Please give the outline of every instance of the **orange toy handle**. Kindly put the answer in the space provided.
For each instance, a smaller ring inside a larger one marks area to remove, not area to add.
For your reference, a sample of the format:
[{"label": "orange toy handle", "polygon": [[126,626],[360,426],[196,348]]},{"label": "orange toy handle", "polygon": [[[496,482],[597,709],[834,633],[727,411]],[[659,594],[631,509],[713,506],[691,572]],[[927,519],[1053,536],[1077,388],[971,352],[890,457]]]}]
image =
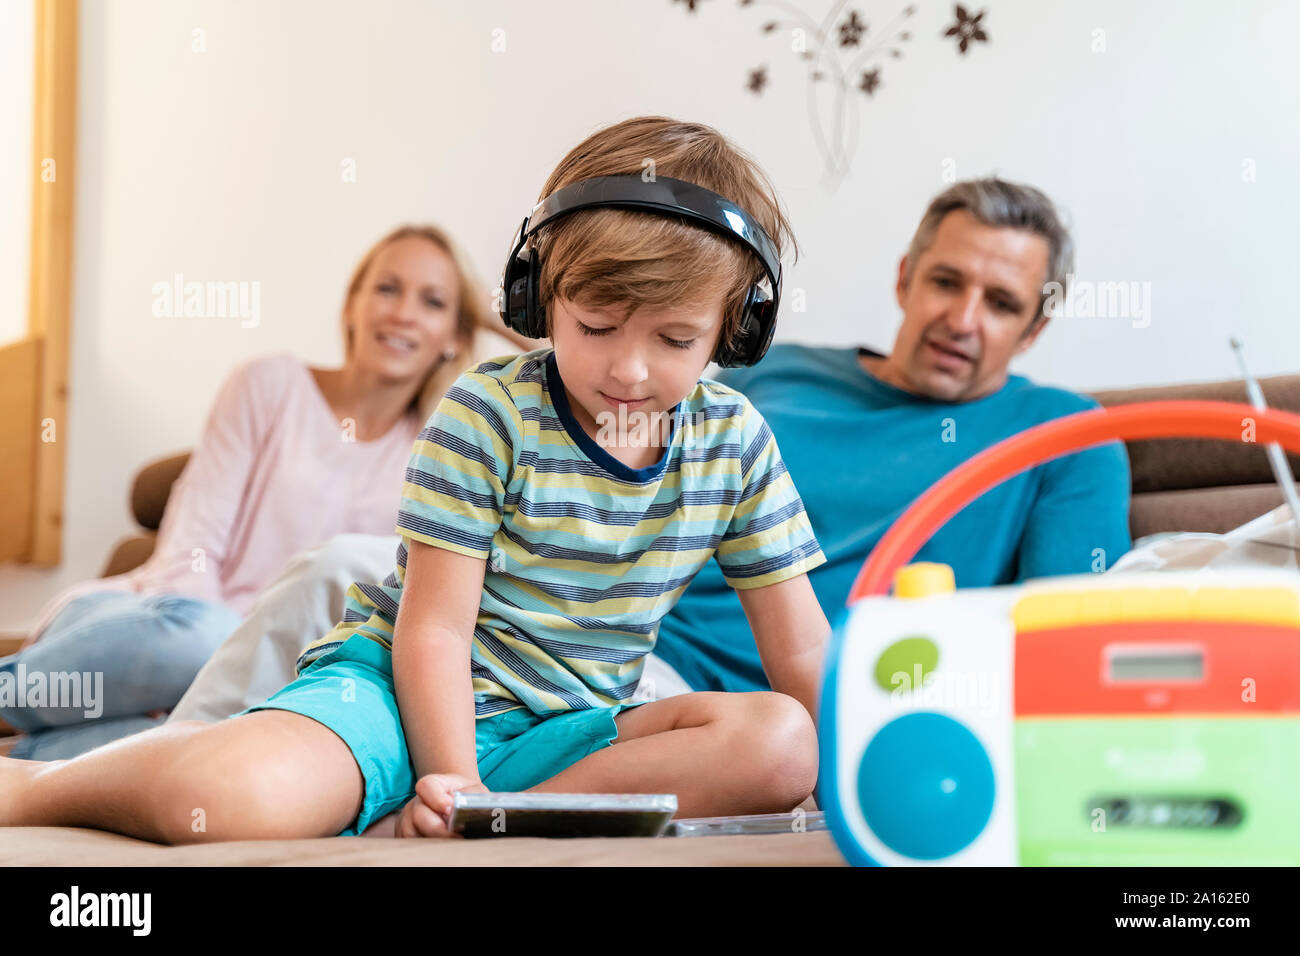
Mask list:
[{"label": "orange toy handle", "polygon": [[902,514],[878,542],[859,573],[846,603],[851,605],[861,598],[887,594],[897,570],[906,564],[945,522],[984,492],[1027,469],[1060,456],[1114,439],[1130,440],[1171,437],[1197,437],[1243,442],[1247,419],[1254,423],[1254,439],[1261,443],[1277,442],[1292,453],[1300,453],[1300,415],[1274,409],[1257,409],[1245,404],[1207,401],[1160,401],[1089,410],[1044,423],[995,444],[968,460],[930,487]]}]

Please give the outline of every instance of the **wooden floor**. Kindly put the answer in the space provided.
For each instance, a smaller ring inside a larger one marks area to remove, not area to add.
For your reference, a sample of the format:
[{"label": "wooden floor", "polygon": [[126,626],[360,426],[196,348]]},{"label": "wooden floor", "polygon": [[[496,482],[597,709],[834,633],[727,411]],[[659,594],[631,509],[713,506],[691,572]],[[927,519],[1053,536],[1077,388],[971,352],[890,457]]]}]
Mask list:
[{"label": "wooden floor", "polygon": [[259,865],[328,866],[589,866],[845,866],[827,831],[770,835],[681,838],[566,839],[506,838],[483,840],[389,840],[340,837],[319,840],[238,842],[176,847],[166,847],[96,830],[65,828],[0,828],[0,866],[236,866]]}]

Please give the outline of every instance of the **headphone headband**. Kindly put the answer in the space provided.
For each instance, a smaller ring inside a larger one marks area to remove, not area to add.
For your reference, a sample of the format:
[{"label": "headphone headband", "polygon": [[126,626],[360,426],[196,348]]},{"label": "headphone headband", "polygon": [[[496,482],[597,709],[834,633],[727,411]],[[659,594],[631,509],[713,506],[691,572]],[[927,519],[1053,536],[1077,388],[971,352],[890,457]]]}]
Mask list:
[{"label": "headphone headband", "polygon": [[758,284],[752,286],[744,303],[738,344],[731,350],[720,347],[715,359],[722,366],[753,365],[764,355],[772,338],[781,289],[782,271],[777,245],[757,221],[739,205],[699,185],[666,177],[645,180],[638,174],[594,177],[563,187],[540,201],[524,220],[506,266],[503,282],[502,316],[507,326],[532,339],[545,336],[545,320],[538,302],[540,263],[534,249],[527,248],[528,240],[543,227],[576,212],[596,208],[624,208],[682,219],[740,243],[759,261],[772,289],[769,297]]},{"label": "headphone headband", "polygon": [[543,226],[573,213],[590,208],[627,208],[686,219],[711,230],[740,241],[758,258],[775,290],[779,288],[781,277],[780,257],[774,242],[750,214],[737,204],[710,190],[689,182],[663,177],[644,182],[639,175],[618,175],[592,178],[563,187],[537,204],[526,221],[524,239],[528,238]]}]

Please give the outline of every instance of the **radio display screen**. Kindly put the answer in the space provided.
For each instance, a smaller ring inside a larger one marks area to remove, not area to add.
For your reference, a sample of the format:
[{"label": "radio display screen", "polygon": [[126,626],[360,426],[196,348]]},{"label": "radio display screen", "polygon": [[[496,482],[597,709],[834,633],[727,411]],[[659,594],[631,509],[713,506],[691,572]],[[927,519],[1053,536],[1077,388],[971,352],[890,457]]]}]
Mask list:
[{"label": "radio display screen", "polygon": [[1109,654],[1108,676],[1111,682],[1196,681],[1204,678],[1204,654],[1196,649],[1180,648],[1163,651],[1147,648],[1140,650],[1118,649]]}]

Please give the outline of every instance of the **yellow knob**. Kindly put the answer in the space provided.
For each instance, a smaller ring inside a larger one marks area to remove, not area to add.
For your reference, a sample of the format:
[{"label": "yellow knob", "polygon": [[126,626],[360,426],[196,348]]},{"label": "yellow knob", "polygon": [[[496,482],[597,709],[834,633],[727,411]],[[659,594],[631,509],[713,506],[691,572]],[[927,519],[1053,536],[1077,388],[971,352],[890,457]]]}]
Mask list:
[{"label": "yellow knob", "polygon": [[955,580],[952,568],[944,563],[919,562],[902,567],[895,575],[894,586],[894,596],[900,598],[920,598],[939,594],[950,593],[955,590]]}]

